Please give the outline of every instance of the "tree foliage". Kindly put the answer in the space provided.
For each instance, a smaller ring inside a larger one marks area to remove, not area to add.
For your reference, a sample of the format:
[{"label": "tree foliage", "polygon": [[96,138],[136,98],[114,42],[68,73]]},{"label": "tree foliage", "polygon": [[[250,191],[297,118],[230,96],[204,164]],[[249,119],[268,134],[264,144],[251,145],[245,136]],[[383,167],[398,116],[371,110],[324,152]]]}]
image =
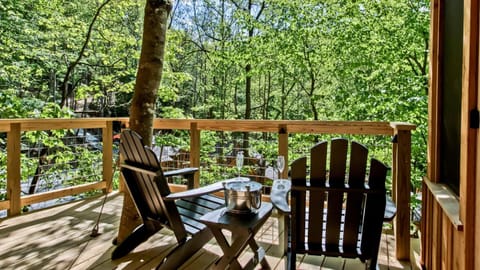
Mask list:
[{"label": "tree foliage", "polygon": [[[131,93],[139,53],[141,14],[138,1],[116,1],[103,7],[98,1],[84,0],[75,2],[26,0],[22,1],[7,0],[0,3],[0,45],[0,86],[2,90],[16,91],[21,98],[35,98],[75,110],[90,110],[99,111],[101,115],[111,115],[116,109],[125,108],[125,103],[130,97],[121,98],[124,93]],[[93,28],[88,43],[86,37],[90,24]],[[98,18],[94,23],[96,12],[102,8]],[[69,66],[73,68],[70,75],[66,77]],[[71,64],[78,60],[77,65]],[[113,104],[110,99],[116,99]]]},{"label": "tree foliage", "polygon": [[[157,117],[179,118],[264,119],[343,120],[404,121],[417,124],[412,146],[415,180],[425,170],[425,162],[427,121],[429,0],[372,0],[350,1],[341,0],[305,1],[270,0],[218,0],[184,1],[177,0],[174,4],[170,19],[162,82],[158,94],[155,111]],[[100,116],[126,116],[132,95],[140,52],[144,1],[116,0],[105,5],[94,19],[104,1],[84,0],[69,2],[57,0],[2,0],[0,6],[0,117],[22,117],[47,116],[44,110],[58,107]],[[68,68],[82,54],[70,77],[66,76]],[[86,36],[92,24],[91,36],[86,44]],[[67,93],[62,93],[62,84],[67,86]],[[25,108],[36,108],[34,115]],[[62,104],[62,94],[69,98]],[[49,117],[59,117],[54,113]]]}]

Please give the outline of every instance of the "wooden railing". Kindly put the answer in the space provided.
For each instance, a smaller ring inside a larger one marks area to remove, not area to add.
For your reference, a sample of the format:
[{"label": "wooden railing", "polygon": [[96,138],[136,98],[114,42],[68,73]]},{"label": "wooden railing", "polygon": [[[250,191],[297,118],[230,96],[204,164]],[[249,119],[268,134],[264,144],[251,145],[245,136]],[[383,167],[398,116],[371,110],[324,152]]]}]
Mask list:
[{"label": "wooden railing", "polygon": [[[94,190],[103,190],[106,192],[107,187],[112,187],[109,183],[112,178],[112,126],[113,120],[109,119],[24,119],[20,120],[0,120],[0,132],[7,132],[7,192],[6,196],[7,200],[0,201],[0,210],[8,210],[8,216],[21,214],[21,210],[24,206],[86,192]],[[22,132],[29,131],[36,131],[66,129],[77,129],[80,128],[102,128],[103,151],[102,166],[103,166],[102,181],[95,182],[31,195],[21,196],[21,138]]]},{"label": "wooden railing", "polygon": [[[0,120],[0,133],[7,133],[7,199],[0,202],[0,210],[8,210],[8,215],[19,215],[23,206],[52,199],[94,190],[101,190],[108,192],[107,188],[111,186],[109,182],[112,178],[112,162],[113,158],[112,145],[112,127],[114,121],[119,121],[128,127],[128,118],[86,118],[82,119],[28,119]],[[396,255],[398,259],[409,259],[410,251],[410,190],[411,132],[416,126],[407,123],[391,122],[329,121],[235,120],[176,119],[155,119],[153,129],[190,130],[190,164],[195,167],[200,165],[201,131],[260,132],[278,133],[278,154],[284,156],[288,165],[289,134],[301,133],[308,134],[383,135],[392,136],[392,194],[397,206],[397,213],[394,223],[394,229],[396,241]],[[101,128],[103,144],[103,166],[102,181],[31,195],[21,196],[20,185],[21,181],[20,140],[22,132],[29,131],[65,129],[74,129],[77,128]],[[195,176],[195,186],[199,186],[199,175]],[[288,170],[284,170],[282,177],[287,178]]]}]

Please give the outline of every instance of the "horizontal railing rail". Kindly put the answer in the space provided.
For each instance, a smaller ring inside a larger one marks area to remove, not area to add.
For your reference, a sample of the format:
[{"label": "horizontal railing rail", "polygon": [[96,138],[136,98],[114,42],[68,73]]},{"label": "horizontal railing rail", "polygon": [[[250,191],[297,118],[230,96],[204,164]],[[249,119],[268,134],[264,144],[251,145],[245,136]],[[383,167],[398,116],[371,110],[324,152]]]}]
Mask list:
[{"label": "horizontal railing rail", "polygon": [[[7,169],[6,200],[0,201],[0,210],[7,210],[9,216],[20,214],[23,206],[34,203],[95,190],[110,191],[113,171],[113,122],[121,122],[123,127],[128,127],[128,118],[84,118],[80,119],[0,119],[0,133],[7,133],[6,149],[7,155]],[[285,156],[285,164],[289,164],[288,160],[289,134],[334,134],[357,135],[381,135],[392,136],[392,196],[397,206],[397,213],[394,223],[394,229],[396,241],[396,254],[398,259],[408,259],[410,252],[410,192],[411,132],[416,127],[408,123],[398,122],[340,121],[307,121],[285,120],[221,120],[199,119],[155,119],[153,126],[154,130],[189,130],[190,142],[189,162],[192,167],[200,167],[201,131],[246,132],[266,132],[278,134],[278,155]],[[102,159],[103,165],[102,180],[95,182],[37,194],[21,196],[21,132],[66,129],[78,129],[98,128],[102,130],[103,155]],[[200,174],[195,175],[195,186],[199,186]],[[281,177],[288,178],[288,170],[283,170]]]}]

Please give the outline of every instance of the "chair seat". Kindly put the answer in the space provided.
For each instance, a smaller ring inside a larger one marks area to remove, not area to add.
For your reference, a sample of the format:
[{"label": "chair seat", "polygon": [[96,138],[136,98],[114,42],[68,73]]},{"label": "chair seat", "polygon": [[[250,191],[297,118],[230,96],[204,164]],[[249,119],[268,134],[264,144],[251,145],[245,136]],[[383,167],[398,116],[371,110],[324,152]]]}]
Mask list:
[{"label": "chair seat", "polygon": [[201,195],[203,196],[183,199],[178,200],[174,203],[176,204],[181,217],[181,219],[185,226],[186,231],[191,235],[193,235],[206,228],[206,227],[203,223],[199,222],[200,218],[207,213],[217,209],[223,206],[225,202],[224,198],[220,198],[216,196],[212,195]]}]

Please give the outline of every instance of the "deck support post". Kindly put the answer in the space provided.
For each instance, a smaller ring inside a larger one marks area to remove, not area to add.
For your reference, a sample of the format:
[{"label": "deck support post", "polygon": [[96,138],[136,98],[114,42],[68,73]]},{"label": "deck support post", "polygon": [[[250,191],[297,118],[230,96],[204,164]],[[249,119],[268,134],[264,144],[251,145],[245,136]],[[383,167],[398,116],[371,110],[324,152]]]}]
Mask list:
[{"label": "deck support post", "polygon": [[285,124],[281,124],[280,126],[279,124],[278,137],[278,155],[280,155],[284,156],[285,163],[285,167],[281,174],[282,175],[279,175],[280,178],[287,179],[288,177],[288,170],[289,166],[288,159],[288,132],[287,127]]},{"label": "deck support post", "polygon": [[194,122],[191,122],[190,127],[190,163],[192,167],[196,167],[199,168],[199,171],[196,172],[194,176],[194,188],[196,188],[200,187],[200,151],[201,145],[200,131],[198,128],[198,123]]},{"label": "deck support post", "polygon": [[411,133],[410,129],[402,129],[402,125],[396,124],[394,126],[393,124],[395,140],[392,147],[393,151],[392,185],[393,199],[397,206],[397,213],[394,222],[395,248],[396,258],[400,260],[410,260],[410,212],[411,174]]},{"label": "deck support post", "polygon": [[10,130],[7,134],[7,192],[6,196],[10,203],[7,213],[8,216],[20,215],[22,206],[21,203],[21,123],[10,123]]},{"label": "deck support post", "polygon": [[102,130],[102,140],[103,148],[102,146],[103,152],[102,158],[103,172],[102,171],[103,179],[104,184],[105,182],[105,187],[103,190],[104,193],[110,193],[113,189],[112,185],[113,177],[113,144],[112,140],[113,140],[113,121],[106,121],[106,126]]}]

